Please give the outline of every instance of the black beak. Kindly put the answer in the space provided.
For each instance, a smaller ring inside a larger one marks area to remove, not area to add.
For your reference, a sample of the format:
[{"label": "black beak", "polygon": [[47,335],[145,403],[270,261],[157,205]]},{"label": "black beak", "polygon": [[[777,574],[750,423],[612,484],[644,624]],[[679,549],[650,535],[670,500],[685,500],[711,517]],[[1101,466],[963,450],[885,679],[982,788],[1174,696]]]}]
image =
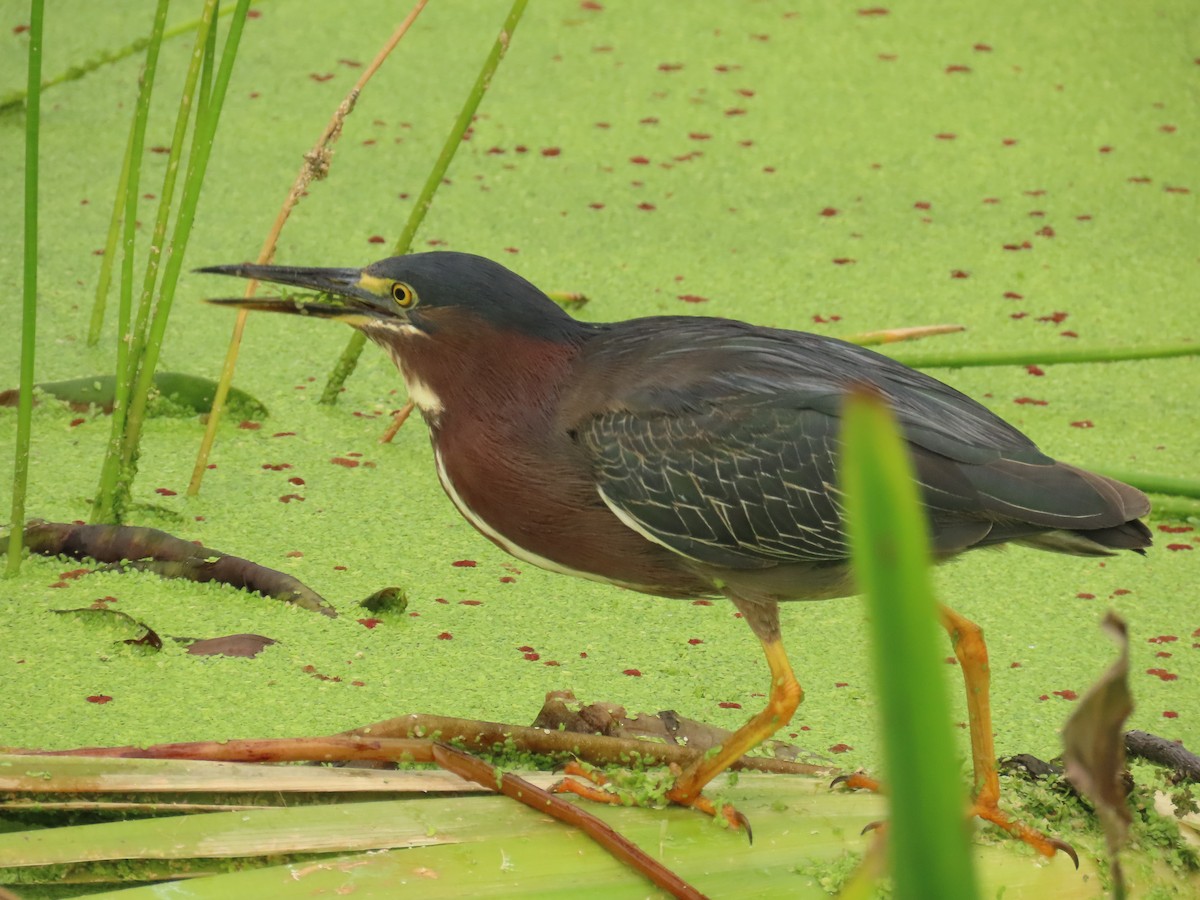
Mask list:
[{"label": "black beak", "polygon": [[207,267],[194,270],[200,273],[228,275],[299,288],[312,293],[272,298],[216,298],[205,301],[218,305],[312,316],[345,321],[351,324],[361,324],[363,320],[396,319],[397,309],[388,296],[376,292],[383,282],[363,274],[363,270],[348,268],[313,268],[247,264],[249,263]]}]

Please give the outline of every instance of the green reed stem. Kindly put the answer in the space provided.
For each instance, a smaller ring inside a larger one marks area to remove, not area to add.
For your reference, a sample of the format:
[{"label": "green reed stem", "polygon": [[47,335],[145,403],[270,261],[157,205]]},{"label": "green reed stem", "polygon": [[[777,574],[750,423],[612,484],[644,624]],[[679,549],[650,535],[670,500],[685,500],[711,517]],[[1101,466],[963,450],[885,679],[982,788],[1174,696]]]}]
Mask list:
[{"label": "green reed stem", "polygon": [[132,300],[133,270],[135,255],[135,230],[141,166],[149,108],[165,24],[169,0],[159,0],[147,48],[146,61],[139,82],[139,90],[129,144],[129,169],[125,185],[122,248],[122,272],[118,311],[116,384],[108,447],[92,512],[92,522],[113,522],[119,520],[119,511],[115,506],[121,447],[128,407],[129,383],[123,376],[129,365],[129,330]]},{"label": "green reed stem", "polygon": [[119,238],[122,233],[123,216],[129,176],[132,161],[136,124],[136,119],[131,124],[113,205],[91,316],[87,341],[89,348],[98,344],[103,324],[114,261],[117,257],[116,251]]},{"label": "green reed stem", "polygon": [[885,401],[873,393],[856,390],[846,402],[843,424],[844,451],[841,472],[854,574],[866,597],[883,725],[885,773],[889,787],[891,818],[887,835],[889,860],[896,898],[963,900],[976,896],[974,872],[968,848],[965,798],[960,780],[937,623],[938,609],[932,588],[927,524],[920,508],[908,452]]},{"label": "green reed stem", "polygon": [[[409,251],[416,233],[432,204],[433,198],[472,120],[511,41],[511,37],[523,14],[528,0],[514,0],[498,35],[424,185],[405,226],[393,249],[393,255],[402,255]],[[353,372],[365,343],[365,337],[355,330],[330,374],[320,399],[323,404],[334,404],[346,381]]]},{"label": "green reed stem", "polygon": [[173,301],[215,136],[251,0],[239,0],[235,8],[207,104],[198,114],[193,136],[193,142],[179,210],[176,220],[157,301],[145,345],[145,351],[130,404],[129,422],[122,450],[121,485],[126,496],[136,472],[136,457],[147,404],[153,385],[153,378]]},{"label": "green reed stem", "polygon": [[6,576],[16,575],[19,569],[23,544],[19,537],[24,531],[32,421],[37,301],[38,205],[40,115],[40,88],[43,50],[44,8],[43,0],[31,0],[26,119],[23,254],[24,259],[22,329],[17,434],[14,465],[11,531],[7,555]]},{"label": "green reed stem", "polygon": [[953,368],[987,366],[1109,362],[1200,355],[1200,342],[1183,342],[1173,344],[1118,347],[1051,348],[995,351],[953,352],[924,350],[887,352],[895,359],[913,368]]},{"label": "green reed stem", "polygon": [[[42,81],[40,86],[42,91],[52,88],[61,84],[80,79],[106,65],[118,62],[148,49],[150,38],[140,38],[123,47],[101,52],[91,59],[71,66],[57,75]],[[0,97],[0,113],[10,107],[22,104],[28,93],[28,89],[12,91]],[[164,30],[163,39],[170,39],[199,28],[201,20],[193,20]],[[227,7],[217,14],[225,17],[232,11],[232,7]],[[252,5],[260,5],[266,0],[253,0]]]}]

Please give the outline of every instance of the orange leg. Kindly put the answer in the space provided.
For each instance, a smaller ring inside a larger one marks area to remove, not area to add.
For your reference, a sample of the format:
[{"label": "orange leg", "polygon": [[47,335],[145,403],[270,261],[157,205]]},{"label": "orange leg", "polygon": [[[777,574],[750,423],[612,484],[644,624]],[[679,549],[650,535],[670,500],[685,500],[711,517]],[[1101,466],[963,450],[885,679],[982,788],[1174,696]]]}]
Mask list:
[{"label": "orange leg", "polygon": [[[761,639],[771,674],[771,686],[766,707],[738,730],[713,754],[705,754],[694,761],[682,772],[667,795],[672,802],[697,808],[712,814],[714,809],[711,803],[701,795],[702,788],[748,751],[756,747],[789,722],[802,699],[803,692],[793,673],[778,633]],[[733,812],[727,809],[724,813],[728,819]]]},{"label": "orange leg", "polygon": [[1066,852],[1078,864],[1077,855],[1068,843],[1047,836],[1012,819],[998,807],[1000,788],[993,739],[989,689],[990,673],[987,650],[980,627],[972,621],[943,605],[940,609],[941,623],[949,635],[965,681],[974,775],[974,799],[970,813],[992,823],[1028,844],[1044,856],[1053,856],[1057,849]]},{"label": "orange leg", "polygon": [[[792,671],[776,628],[772,635],[761,638],[771,673],[771,687],[766,708],[738,730],[714,753],[701,755],[679,774],[666,796],[672,803],[688,806],[714,816],[721,815],[731,826],[749,828],[747,820],[729,805],[719,810],[700,792],[712,779],[728,768],[746,752],[762,743],[790,720],[802,698],[802,690]],[[607,779],[600,773],[569,764],[564,772],[585,778],[590,784],[566,779],[553,787],[554,792],[569,792],[598,802],[623,803],[621,797],[602,789]]]}]

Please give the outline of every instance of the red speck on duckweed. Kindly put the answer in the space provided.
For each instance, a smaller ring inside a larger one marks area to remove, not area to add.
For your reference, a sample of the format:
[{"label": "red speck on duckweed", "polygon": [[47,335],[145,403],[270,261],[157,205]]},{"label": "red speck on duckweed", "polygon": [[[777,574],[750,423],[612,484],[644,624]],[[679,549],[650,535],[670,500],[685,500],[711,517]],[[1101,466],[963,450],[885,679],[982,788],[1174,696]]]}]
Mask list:
[{"label": "red speck on duckweed", "polygon": [[1179,526],[1163,525],[1158,525],[1158,530],[1165,533],[1183,533],[1190,532],[1194,530],[1192,526],[1183,525]]},{"label": "red speck on duckweed", "polygon": [[477,563],[475,560],[465,559],[454,561],[450,564],[454,567],[469,568],[477,567]]},{"label": "red speck on duckweed", "polygon": [[1029,405],[1044,406],[1048,405],[1048,401],[1044,400],[1040,400],[1028,397],[1019,397],[1014,399],[1014,403],[1021,405]]},{"label": "red speck on duckweed", "polygon": [[353,468],[357,467],[361,464],[356,460],[344,457],[334,457],[329,460],[332,464],[348,468]]},{"label": "red speck on duckweed", "polygon": [[746,110],[741,108],[732,108],[725,110],[724,115],[728,117],[732,117],[741,116],[746,114]]},{"label": "red speck on duckweed", "polygon": [[692,602],[692,605],[703,606],[711,606],[713,601],[707,600],[700,599],[702,600],[696,600]]},{"label": "red speck on duckweed", "polygon": [[383,236],[379,235],[373,235],[368,238],[368,243],[377,244],[381,244],[386,242],[386,240]]},{"label": "red speck on duckweed", "polygon": [[272,471],[280,471],[292,468],[292,465],[287,463],[264,463],[261,467],[262,469]]},{"label": "red speck on duckweed", "polygon": [[498,579],[500,583],[515,583],[516,579],[511,576],[502,576]]},{"label": "red speck on duckweed", "polygon": [[173,490],[166,488],[160,487],[155,489],[155,493],[164,496],[176,496],[177,492]]},{"label": "red speck on duckweed", "polygon": [[[549,147],[541,149],[541,155],[544,157],[558,157],[561,153],[561,149],[557,147]],[[521,152],[519,147],[517,152]]]},{"label": "red speck on duckweed", "polygon": [[950,64],[945,69],[945,74],[965,73],[969,73],[972,71],[970,67],[962,64]]},{"label": "red speck on duckweed", "polygon": [[364,618],[356,620],[359,622],[358,623],[369,629],[373,629],[378,625],[382,623],[382,620],[377,618]]},{"label": "red speck on duckweed", "polygon": [[1003,294],[1004,299],[1017,300],[1024,299],[1023,295],[1012,291],[1008,291]]},{"label": "red speck on duckweed", "polygon": [[1146,670],[1146,674],[1153,675],[1164,681],[1173,681],[1178,679],[1178,675],[1161,668],[1152,668]]},{"label": "red speck on duckweed", "polygon": [[86,698],[87,702],[101,705],[109,703],[113,698],[108,695],[91,695]]},{"label": "red speck on duckweed", "polygon": [[1019,668],[1023,665],[1019,662],[1015,661],[1011,663],[1010,664],[1010,668]]},{"label": "red speck on duckweed", "polygon": [[1071,427],[1083,429],[1089,429],[1094,427],[1094,423],[1090,420],[1079,420],[1077,421],[1072,421],[1070,424]]},{"label": "red speck on duckweed", "polygon": [[274,434],[271,436],[277,438],[282,437],[287,437],[294,436],[297,434],[294,432],[279,432]]},{"label": "red speck on duckweed", "polygon": [[1161,635],[1147,639],[1147,643],[1160,644],[1170,643],[1178,641],[1178,637],[1174,635]]},{"label": "red speck on duckweed", "polygon": [[623,674],[628,676],[635,677],[640,677],[642,673],[637,669],[631,668],[623,670]]},{"label": "red speck on duckweed", "polygon": [[657,66],[658,71],[665,72],[673,72],[681,70],[683,68],[683,64],[679,63],[662,63]]},{"label": "red speck on duckweed", "polygon": [[1171,710],[1167,710],[1162,713],[1162,717],[1167,718],[1173,719],[1178,717],[1178,712]]},{"label": "red speck on duckweed", "polygon": [[932,205],[930,201],[918,201],[913,204],[914,208],[924,210],[930,210]]},{"label": "red speck on duckweed", "polygon": [[635,156],[631,157],[629,161],[633,164],[638,165],[647,165],[650,161],[648,157],[642,156]]},{"label": "red speck on duckweed", "polygon": [[970,277],[969,273],[963,270],[952,270],[950,274],[951,274],[951,278],[958,279],[965,279]]},{"label": "red speck on duckweed", "polygon": [[75,418],[69,423],[69,427],[73,428],[78,426],[84,423],[87,420],[83,418]]},{"label": "red speck on duckweed", "polygon": [[852,746],[844,743],[839,743],[828,748],[829,752],[834,753],[844,753],[854,749]]},{"label": "red speck on duckweed", "polygon": [[605,208],[605,204],[600,202],[589,202],[589,208],[597,210]]},{"label": "red speck on duckweed", "polygon": [[523,646],[516,648],[518,652],[527,653],[534,652],[534,648],[530,646]]},{"label": "red speck on duckweed", "polygon": [[844,687],[849,686],[849,682],[835,682],[835,688],[840,688]]},{"label": "red speck on duckweed", "polygon": [[261,423],[245,420],[238,423],[238,428],[244,430],[259,430],[261,427]]},{"label": "red speck on duckweed", "polygon": [[1077,338],[1078,336],[1077,332],[1070,330],[1065,330],[1060,332],[1060,336],[1067,338]]},{"label": "red speck on duckweed", "polygon": [[699,295],[691,294],[684,294],[682,295],[677,295],[677,299],[690,303],[697,303],[708,302],[708,298]]},{"label": "red speck on duckweed", "polygon": [[703,639],[696,638],[692,638],[688,640],[688,645],[698,645],[704,643]]},{"label": "red speck on duckweed", "polygon": [[305,554],[301,551],[294,550],[286,552],[286,557],[291,558],[302,558]]},{"label": "red speck on duckweed", "polygon": [[831,207],[826,207],[821,210],[819,214],[824,217],[832,217],[838,215],[839,211],[835,208]]},{"label": "red speck on duckweed", "polygon": [[857,10],[857,15],[864,17],[876,17],[889,15],[890,11],[888,9],[881,7],[876,7],[872,8],[861,8]]},{"label": "red speck on duckweed", "polygon": [[284,503],[288,503],[294,500],[303,502],[305,500],[304,496],[292,493],[280,496],[279,500]]},{"label": "red speck on duckweed", "polygon": [[309,78],[315,82],[322,83],[330,80],[334,77],[332,73],[316,74],[318,73],[310,73]]},{"label": "red speck on duckweed", "polygon": [[302,486],[306,483],[304,479],[298,476],[293,476],[288,479],[288,483],[298,486]]},{"label": "red speck on duckweed", "polygon": [[939,140],[944,140],[948,141],[956,139],[957,135],[953,133],[938,133],[933,136]]},{"label": "red speck on duckweed", "polygon": [[540,654],[536,652],[525,652],[524,655],[524,659],[531,661],[538,661],[540,658]]},{"label": "red speck on duckweed", "polygon": [[976,43],[972,48],[977,52],[991,52],[993,48],[989,45],[985,43]]},{"label": "red speck on duckweed", "polygon": [[835,258],[831,261],[836,265],[852,265],[856,264],[856,260],[852,258]]},{"label": "red speck on duckweed", "polygon": [[483,604],[483,601],[475,599],[467,599],[459,601],[459,605],[475,606],[479,606]]},{"label": "red speck on duckweed", "polygon": [[1095,599],[1096,595],[1094,593],[1086,592],[1080,592],[1076,594],[1076,599],[1086,599],[1088,600]]},{"label": "red speck on duckweed", "polygon": [[1046,371],[1036,364],[1031,364],[1026,366],[1027,375],[1036,376],[1044,376]]},{"label": "red speck on duckweed", "polygon": [[442,640],[453,640],[453,635],[449,632],[443,632],[437,635],[437,639]]},{"label": "red speck on duckweed", "polygon": [[647,202],[643,202],[638,204],[637,209],[645,211],[652,211],[656,209],[656,207],[654,204]]},{"label": "red speck on duckweed", "polygon": [[1177,543],[1167,544],[1167,549],[1171,551],[1191,551],[1194,547],[1189,544]]},{"label": "red speck on duckweed", "polygon": [[957,665],[958,661],[955,657],[951,656],[944,657],[944,662],[949,665]]},{"label": "red speck on duckweed", "polygon": [[1066,689],[1059,691],[1052,691],[1053,694],[1069,701],[1073,701],[1078,699],[1078,694],[1073,690]]},{"label": "red speck on duckweed", "polygon": [[740,703],[729,701],[724,701],[718,703],[719,708],[726,709],[741,709],[742,707]]}]

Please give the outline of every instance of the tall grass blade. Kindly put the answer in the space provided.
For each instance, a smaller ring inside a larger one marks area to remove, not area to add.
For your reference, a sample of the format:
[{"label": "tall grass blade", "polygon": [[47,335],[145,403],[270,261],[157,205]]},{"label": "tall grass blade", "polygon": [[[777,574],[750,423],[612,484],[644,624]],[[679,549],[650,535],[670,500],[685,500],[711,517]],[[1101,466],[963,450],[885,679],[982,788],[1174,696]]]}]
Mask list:
[{"label": "tall grass blade", "polygon": [[[23,254],[24,258],[22,327],[17,436],[14,461],[13,494],[10,521],[13,535],[19,536],[24,529],[32,419],[37,307],[37,277],[39,177],[40,97],[43,41],[44,9],[43,0],[31,0],[28,70],[28,101],[26,111]],[[5,573],[10,576],[17,574],[20,565],[22,545],[20,540],[10,540]]]},{"label": "tall grass blade", "polygon": [[121,447],[128,407],[129,386],[123,377],[129,366],[129,336],[132,296],[136,214],[146,126],[169,0],[159,0],[156,8],[144,66],[139,82],[139,89],[128,151],[129,167],[125,183],[124,207],[122,213],[122,271],[118,310],[116,386],[108,446],[92,511],[92,522],[114,522],[120,517],[115,502]]},{"label": "tall grass blade", "polygon": [[976,895],[974,872],[968,846],[964,795],[952,732],[950,710],[938,642],[937,607],[931,587],[929,541],[906,448],[884,399],[866,389],[852,393],[846,403],[843,424],[844,448],[841,473],[855,577],[867,598],[876,677],[882,709],[885,770],[891,798],[891,821],[887,838],[896,898],[965,900]]},{"label": "tall grass blade", "polygon": [[122,452],[121,482],[124,492],[128,492],[136,467],[136,456],[147,404],[153,384],[153,379],[187,245],[220,116],[251,0],[238,0],[228,31],[208,102],[197,118],[181,202],[164,270],[162,283],[146,341],[144,358],[141,363],[131,401],[129,423]]}]

